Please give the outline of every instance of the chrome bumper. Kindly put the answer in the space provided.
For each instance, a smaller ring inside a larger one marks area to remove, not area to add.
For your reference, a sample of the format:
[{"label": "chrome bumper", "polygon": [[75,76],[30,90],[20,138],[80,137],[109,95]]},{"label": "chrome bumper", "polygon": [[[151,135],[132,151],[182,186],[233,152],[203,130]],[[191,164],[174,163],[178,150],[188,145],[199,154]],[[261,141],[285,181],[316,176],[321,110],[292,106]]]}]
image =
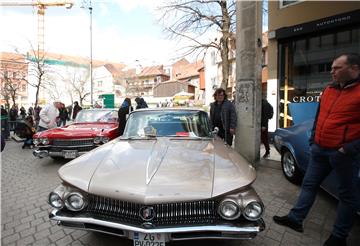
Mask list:
[{"label": "chrome bumper", "polygon": [[177,226],[147,228],[101,220],[89,217],[72,217],[62,214],[60,210],[53,209],[49,215],[49,219],[56,221],[58,225],[71,228],[95,231],[133,239],[133,232],[148,233],[158,233],[165,234],[166,241],[174,241],[200,239],[253,239],[257,234],[265,229],[265,224],[262,218],[257,221],[251,222],[249,221],[236,223],[226,222],[214,225],[200,225],[190,226],[186,225],[175,227]]},{"label": "chrome bumper", "polygon": [[[64,153],[62,152],[50,152],[47,150],[43,150],[35,149],[34,151],[33,149],[33,154],[35,157],[42,158],[50,156],[53,157],[63,157],[64,159]],[[77,152],[77,157],[86,153],[88,152]]]}]

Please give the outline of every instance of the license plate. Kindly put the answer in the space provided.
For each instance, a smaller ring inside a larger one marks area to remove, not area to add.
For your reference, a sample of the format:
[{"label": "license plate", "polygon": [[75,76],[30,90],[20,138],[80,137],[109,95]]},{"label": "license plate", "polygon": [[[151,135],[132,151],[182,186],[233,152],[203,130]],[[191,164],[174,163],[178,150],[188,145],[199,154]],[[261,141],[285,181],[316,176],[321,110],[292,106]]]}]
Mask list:
[{"label": "license plate", "polygon": [[73,159],[77,157],[77,151],[75,150],[73,151],[63,151],[64,158],[67,159]]},{"label": "license plate", "polygon": [[133,246],[165,246],[165,234],[158,234],[160,233],[154,234],[147,234],[136,232],[134,232],[133,240],[134,242]]}]

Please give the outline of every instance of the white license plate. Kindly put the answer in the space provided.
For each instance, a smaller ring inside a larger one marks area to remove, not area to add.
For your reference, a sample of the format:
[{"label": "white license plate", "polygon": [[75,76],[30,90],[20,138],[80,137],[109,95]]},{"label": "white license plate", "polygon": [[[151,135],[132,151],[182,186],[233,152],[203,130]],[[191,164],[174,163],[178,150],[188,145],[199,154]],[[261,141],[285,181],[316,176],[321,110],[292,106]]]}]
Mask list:
[{"label": "white license plate", "polygon": [[147,234],[136,232],[134,232],[133,240],[134,242],[133,246],[165,246],[165,234],[158,234],[160,233],[154,234]]},{"label": "white license plate", "polygon": [[73,151],[63,151],[64,158],[67,159],[73,159],[77,157],[77,151],[75,150]]}]

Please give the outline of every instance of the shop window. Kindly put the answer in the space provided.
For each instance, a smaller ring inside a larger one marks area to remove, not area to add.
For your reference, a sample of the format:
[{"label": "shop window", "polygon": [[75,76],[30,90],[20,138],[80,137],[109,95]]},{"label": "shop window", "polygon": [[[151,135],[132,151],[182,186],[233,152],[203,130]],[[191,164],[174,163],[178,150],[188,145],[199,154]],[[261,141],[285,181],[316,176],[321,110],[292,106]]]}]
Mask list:
[{"label": "shop window", "polygon": [[326,48],[326,47],[330,47],[334,45],[334,34],[328,34],[326,35],[322,35],[321,38],[321,47]]},{"label": "shop window", "polygon": [[320,37],[311,37],[313,38],[309,38],[309,50],[317,50],[320,46]]},{"label": "shop window", "polygon": [[337,40],[337,44],[346,44],[351,43],[351,33],[348,29],[347,31],[339,32],[336,34]]},{"label": "shop window", "polygon": [[324,64],[320,64],[318,65],[319,69],[318,68],[319,73],[330,73],[331,69],[331,63],[322,63]]}]

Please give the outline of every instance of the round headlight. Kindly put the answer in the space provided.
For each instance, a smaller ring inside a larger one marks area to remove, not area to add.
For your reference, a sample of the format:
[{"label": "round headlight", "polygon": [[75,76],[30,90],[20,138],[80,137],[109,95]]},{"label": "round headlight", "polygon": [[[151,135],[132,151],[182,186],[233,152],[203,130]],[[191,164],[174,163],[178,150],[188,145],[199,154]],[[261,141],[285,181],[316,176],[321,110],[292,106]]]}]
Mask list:
[{"label": "round headlight", "polygon": [[39,143],[39,139],[38,138],[34,138],[33,141],[34,145],[38,145]]},{"label": "round headlight", "polygon": [[67,197],[65,201],[65,204],[68,209],[72,211],[77,211],[82,210],[85,206],[85,201],[83,197],[80,193],[70,193]]},{"label": "round headlight", "polygon": [[52,192],[49,194],[49,198],[48,201],[51,206],[55,208],[59,209],[63,208],[64,204],[64,203],[62,199],[59,195],[59,194]]},{"label": "round headlight", "polygon": [[109,137],[102,137],[102,142],[105,143],[109,142]]},{"label": "round headlight", "polygon": [[227,220],[234,220],[238,218],[241,214],[241,213],[240,209],[238,205],[235,201],[228,199],[224,199],[220,204],[218,209],[218,213],[219,213],[221,217]]},{"label": "round headlight", "polygon": [[42,144],[44,145],[48,145],[49,144],[49,140],[47,138],[43,138],[41,141]]},{"label": "round headlight", "polygon": [[99,136],[96,136],[94,139],[94,143],[96,144],[100,144],[102,140],[103,139]]},{"label": "round headlight", "polygon": [[263,209],[263,205],[258,202],[251,202],[245,207],[244,212],[244,217],[249,220],[254,221],[260,219],[262,215],[264,210]]}]

